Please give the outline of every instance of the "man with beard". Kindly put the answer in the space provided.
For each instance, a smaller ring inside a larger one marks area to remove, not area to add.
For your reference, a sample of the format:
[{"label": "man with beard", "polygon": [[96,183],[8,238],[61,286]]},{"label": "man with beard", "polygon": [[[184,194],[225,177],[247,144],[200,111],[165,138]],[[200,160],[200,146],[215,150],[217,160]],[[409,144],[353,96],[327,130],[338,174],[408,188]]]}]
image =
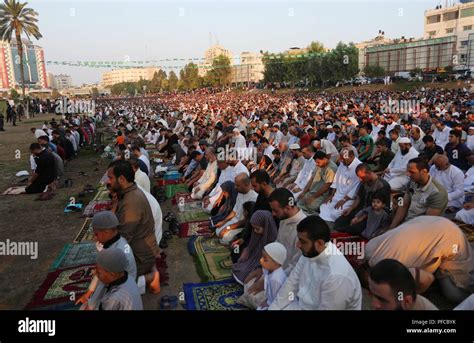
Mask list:
[{"label": "man with beard", "polygon": [[134,181],[134,171],[130,162],[122,160],[117,160],[110,164],[107,171],[108,179],[107,185],[111,192],[115,193],[113,203],[114,210],[120,223],[119,228],[119,232],[129,243],[133,251],[137,266],[138,285],[143,287],[143,279],[141,280],[140,276],[144,276],[146,284],[153,293],[158,293],[160,289],[159,278],[159,274],[156,269],[155,260],[159,253],[155,233],[155,223],[152,210],[146,196],[143,191],[138,188]]},{"label": "man with beard", "polygon": [[338,250],[337,246],[330,242],[330,229],[323,219],[318,216],[309,216],[299,222],[297,226],[297,234],[298,238],[297,245],[302,254],[291,274],[281,288],[276,298],[270,306],[268,310],[361,310],[362,295],[360,282],[355,272],[343,254]]},{"label": "man with beard", "polygon": [[404,137],[399,139],[399,149],[385,171],[384,172],[384,178],[390,185],[392,192],[399,191],[403,188],[408,184],[409,180],[406,174],[408,161],[412,159],[417,157],[419,153],[411,146],[411,142],[409,138]]},{"label": "man with beard", "polygon": [[372,306],[374,310],[437,310],[437,307],[424,297],[416,293],[416,285],[415,280],[408,268],[398,261],[393,259],[386,259],[379,262],[370,270],[369,281],[369,287],[372,298]]},{"label": "man with beard", "polygon": [[390,228],[393,229],[403,222],[403,220],[409,220],[422,215],[433,216],[442,216],[448,204],[448,194],[445,188],[429,174],[429,164],[423,158],[414,158],[408,162],[407,173],[411,182],[408,184],[408,190],[403,197],[398,200],[398,206]]}]

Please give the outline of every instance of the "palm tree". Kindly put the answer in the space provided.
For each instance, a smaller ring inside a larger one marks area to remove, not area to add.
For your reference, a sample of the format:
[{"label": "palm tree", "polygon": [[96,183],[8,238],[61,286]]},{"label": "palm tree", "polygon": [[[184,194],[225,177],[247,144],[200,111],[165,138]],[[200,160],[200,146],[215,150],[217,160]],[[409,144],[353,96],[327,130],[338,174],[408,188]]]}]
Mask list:
[{"label": "palm tree", "polygon": [[20,65],[23,101],[25,110],[28,118],[28,106],[26,106],[24,66],[23,55],[23,46],[21,38],[22,34],[26,35],[29,40],[32,35],[35,39],[39,40],[42,36],[37,25],[38,18],[37,20],[38,13],[32,9],[27,7],[28,2],[22,3],[15,0],[4,0],[4,4],[0,4],[0,36],[2,40],[11,42],[13,37],[15,37],[16,41]]}]

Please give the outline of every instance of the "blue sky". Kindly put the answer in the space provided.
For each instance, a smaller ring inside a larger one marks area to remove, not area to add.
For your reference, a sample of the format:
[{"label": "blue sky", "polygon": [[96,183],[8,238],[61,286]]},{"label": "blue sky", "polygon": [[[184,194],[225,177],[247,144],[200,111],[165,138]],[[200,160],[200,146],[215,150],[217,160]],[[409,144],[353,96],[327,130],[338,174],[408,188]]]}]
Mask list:
[{"label": "blue sky", "polygon": [[[30,0],[29,5],[39,13],[39,24],[43,37],[38,44],[45,48],[45,60],[62,61],[123,61],[127,56],[131,60],[154,60],[166,58],[184,58],[203,57],[204,50],[209,46],[211,32],[213,42],[217,41],[236,55],[243,51],[263,51],[280,52],[294,46],[304,47],[314,40],[318,40],[328,47],[334,47],[339,41],[358,42],[373,38],[381,28],[388,37],[422,37],[424,11],[433,8],[441,2],[435,0],[401,1],[388,0],[372,1],[307,0],[303,1],[265,0],[255,1],[243,0],[205,1],[201,0],[187,1],[146,0],[139,1],[85,0],[81,1],[57,0]],[[101,80],[101,73],[108,69],[58,66],[47,66],[49,72],[71,74],[74,84],[95,82]]]}]

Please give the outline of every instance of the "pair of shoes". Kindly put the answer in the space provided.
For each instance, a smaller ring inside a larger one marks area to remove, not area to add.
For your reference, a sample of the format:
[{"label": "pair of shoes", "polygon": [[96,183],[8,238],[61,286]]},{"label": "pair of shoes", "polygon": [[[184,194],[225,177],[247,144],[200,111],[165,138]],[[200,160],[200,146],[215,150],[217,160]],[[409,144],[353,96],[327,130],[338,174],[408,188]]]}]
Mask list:
[{"label": "pair of shoes", "polygon": [[69,179],[64,180],[64,186],[65,188],[69,188],[72,187],[73,183],[72,179],[69,178]]}]

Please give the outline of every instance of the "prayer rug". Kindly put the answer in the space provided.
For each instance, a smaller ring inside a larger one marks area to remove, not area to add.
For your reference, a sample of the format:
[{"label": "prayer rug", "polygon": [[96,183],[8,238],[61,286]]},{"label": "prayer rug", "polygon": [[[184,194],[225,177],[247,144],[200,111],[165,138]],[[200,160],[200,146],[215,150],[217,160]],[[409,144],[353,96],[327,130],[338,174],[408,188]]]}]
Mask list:
[{"label": "prayer rug", "polygon": [[188,283],[183,285],[183,289],[185,294],[186,304],[186,309],[189,310],[213,311],[224,310],[245,310],[248,308],[236,302],[243,293],[243,287],[232,279],[222,280],[222,281],[203,283]]},{"label": "prayer rug", "polygon": [[213,233],[210,229],[210,222],[211,221],[208,220],[204,221],[194,222],[184,223],[178,226],[180,227],[179,237],[184,238],[192,236],[209,236]]},{"label": "prayer rug", "polygon": [[182,184],[182,181],[178,179],[174,180],[157,179],[157,185],[160,186],[177,185]]},{"label": "prayer rug", "polygon": [[63,269],[68,268],[79,265],[83,265],[94,264],[96,260],[97,252],[96,245],[93,243],[85,243],[75,244],[67,243],[64,247],[57,258],[55,260],[50,267],[50,271],[58,269]]},{"label": "prayer rug", "polygon": [[106,200],[110,200],[110,194],[108,190],[100,190],[93,199],[94,200],[102,201]]},{"label": "prayer rug", "polygon": [[232,275],[231,269],[232,267],[232,262],[229,249],[220,244],[217,237],[211,237],[211,238],[200,236],[192,236],[188,243],[188,249],[194,257],[197,271],[203,282],[211,281],[215,281],[227,279]]},{"label": "prayer rug", "polygon": [[179,212],[175,215],[177,219],[180,224],[184,223],[200,221],[209,220],[209,214],[205,212],[201,209],[195,209],[193,210],[188,210],[184,212]]},{"label": "prayer rug", "polygon": [[184,192],[188,191],[188,186],[185,184],[169,184],[171,185],[166,185],[166,196],[167,198],[171,198],[174,197],[177,192]]},{"label": "prayer rug", "polygon": [[88,217],[74,239],[73,243],[87,243],[94,242],[92,226],[91,223],[92,223],[92,219]]},{"label": "prayer rug", "polygon": [[197,200],[191,198],[191,193],[189,192],[177,192],[172,199],[172,203],[173,205],[177,205],[181,198],[185,203],[188,202],[193,202]]},{"label": "prayer rug", "polygon": [[55,305],[61,305],[67,307],[68,303],[73,303],[86,291],[93,276],[94,265],[84,265],[63,269],[59,269],[48,273],[46,279],[35,293],[31,301],[26,305],[25,309],[28,310],[49,307]]},{"label": "prayer rug", "polygon": [[104,211],[110,210],[112,202],[110,199],[108,200],[92,200],[85,208],[83,212],[83,216],[86,217],[92,217],[97,213]]}]

